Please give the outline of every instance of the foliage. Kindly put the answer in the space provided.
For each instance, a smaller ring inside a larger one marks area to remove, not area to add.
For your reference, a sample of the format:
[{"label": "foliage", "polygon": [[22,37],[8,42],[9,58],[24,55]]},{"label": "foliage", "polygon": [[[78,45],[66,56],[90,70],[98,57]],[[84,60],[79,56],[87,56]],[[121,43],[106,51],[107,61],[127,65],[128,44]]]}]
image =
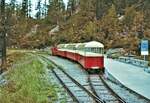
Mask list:
[{"label": "foliage", "polygon": [[[40,0],[36,3],[41,6],[37,10],[42,12],[42,16],[38,20],[26,15],[30,15],[29,10],[25,10],[27,9],[25,5],[29,6],[30,0],[27,3],[27,0],[23,0],[22,5],[18,5],[15,0],[11,0],[12,4],[7,4],[6,9],[7,19],[7,23],[8,41],[8,45],[11,46],[21,48],[40,48],[51,45],[55,45],[59,43],[78,42],[84,42],[92,40],[96,40],[101,42],[105,44],[106,49],[113,47],[123,47],[127,49],[138,51],[138,50],[127,42],[133,42],[135,39],[135,46],[137,46],[141,38],[149,38],[150,22],[150,8],[149,10],[150,5],[149,0],[69,0],[68,5],[66,10],[65,5],[62,0],[49,0],[49,3],[41,4]],[[55,33],[51,34],[49,33],[51,29],[56,28],[54,27],[59,26],[59,31]],[[32,29],[37,25],[38,25],[36,33],[32,33]],[[15,10],[10,8],[14,8],[15,5]]]},{"label": "foliage", "polygon": [[[134,1],[126,0],[91,0],[86,1],[84,0],[79,0],[80,2],[76,8],[75,11],[79,11],[77,12],[72,12],[72,15],[69,15],[69,18],[65,22],[60,25],[62,25],[62,29],[57,34],[53,36],[53,44],[63,43],[74,42],[84,42],[92,40],[96,40],[101,42],[105,44],[105,48],[115,48],[122,47],[126,49],[126,50],[130,50],[136,52],[138,52],[138,45],[140,41],[140,39],[146,36],[148,39],[148,33],[149,29],[148,22],[145,21],[149,19],[147,19],[146,12],[150,11],[144,7],[149,7],[144,4],[144,5],[142,4],[149,1],[143,1],[137,0],[139,1],[133,0]],[[74,9],[74,4],[73,7]],[[141,7],[143,6],[144,8]]]},{"label": "foliage", "polygon": [[28,0],[23,0],[22,3],[21,16],[26,17],[28,16]]},{"label": "foliage", "polygon": [[33,57],[31,58],[36,58],[28,62],[26,61],[29,61],[29,57],[27,54],[23,56],[26,58],[28,58],[27,60],[23,58],[21,58],[25,61],[23,62],[27,62],[27,64],[22,63],[22,64],[17,66],[11,70],[9,72],[6,77],[6,78],[8,81],[8,82],[5,86],[1,87],[0,88],[0,102],[3,103],[48,103],[56,100],[56,92],[54,88],[54,85],[51,84],[47,81],[45,72],[46,72],[43,66],[39,60],[37,58]]},{"label": "foliage", "polygon": [[48,12],[48,16],[46,18],[47,22],[53,24],[57,25],[58,24],[64,19],[63,14],[65,9],[65,5],[63,1],[64,0],[49,0]]},{"label": "foliage", "polygon": [[128,26],[129,27],[133,25],[133,21],[136,15],[136,11],[134,7],[135,6],[130,6],[132,7],[127,7],[125,11],[125,13],[124,24]]},{"label": "foliage", "polygon": [[41,0],[38,0],[38,3],[36,9],[37,10],[39,11],[36,13],[36,18],[39,19],[41,18],[41,13],[42,15],[41,8]]}]

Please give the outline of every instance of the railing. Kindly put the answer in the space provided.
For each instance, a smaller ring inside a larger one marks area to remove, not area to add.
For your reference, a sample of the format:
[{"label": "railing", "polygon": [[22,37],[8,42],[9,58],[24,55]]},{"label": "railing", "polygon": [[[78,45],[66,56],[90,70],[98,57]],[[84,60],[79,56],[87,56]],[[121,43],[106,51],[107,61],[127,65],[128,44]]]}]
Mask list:
[{"label": "railing", "polygon": [[148,67],[148,61],[141,60],[129,57],[120,57],[117,59],[121,62],[122,62],[130,64],[141,67]]}]

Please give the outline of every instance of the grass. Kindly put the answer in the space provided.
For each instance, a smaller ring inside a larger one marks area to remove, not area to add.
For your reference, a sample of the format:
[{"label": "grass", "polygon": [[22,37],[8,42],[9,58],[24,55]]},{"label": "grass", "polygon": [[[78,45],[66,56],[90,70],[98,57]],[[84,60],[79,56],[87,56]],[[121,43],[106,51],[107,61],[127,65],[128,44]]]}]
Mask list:
[{"label": "grass", "polygon": [[[8,81],[8,82],[5,86],[1,87],[0,88],[0,103],[50,103],[56,100],[57,98],[56,90],[54,89],[55,87],[55,85],[50,84],[46,78],[45,74],[45,70],[43,65],[37,58],[33,57],[34,58],[31,62],[17,66],[9,71],[7,75],[5,77]],[[24,56],[20,58],[21,60],[16,61],[16,63],[24,61],[24,62],[32,58],[28,55],[27,54],[23,54]]]},{"label": "grass", "polygon": [[39,51],[36,53],[43,55],[51,55],[52,54],[50,50],[48,51],[49,50],[45,50],[43,51]]}]

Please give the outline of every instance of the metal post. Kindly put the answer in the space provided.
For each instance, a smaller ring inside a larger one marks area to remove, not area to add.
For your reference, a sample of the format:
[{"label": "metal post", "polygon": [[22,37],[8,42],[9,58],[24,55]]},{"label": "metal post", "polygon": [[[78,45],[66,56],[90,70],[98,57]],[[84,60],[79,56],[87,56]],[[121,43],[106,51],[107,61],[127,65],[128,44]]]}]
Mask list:
[{"label": "metal post", "polygon": [[2,31],[2,37],[1,35],[2,39],[2,63],[0,71],[1,74],[2,72],[5,68],[6,64],[6,38],[5,25],[5,0],[1,0],[1,24],[2,28],[1,33]]},{"label": "metal post", "polygon": [[146,61],[146,55],[144,55],[144,61]]},{"label": "metal post", "polygon": [[[148,67],[146,65],[144,68],[144,71],[146,71]],[[144,61],[146,61],[146,55],[144,55]]]}]

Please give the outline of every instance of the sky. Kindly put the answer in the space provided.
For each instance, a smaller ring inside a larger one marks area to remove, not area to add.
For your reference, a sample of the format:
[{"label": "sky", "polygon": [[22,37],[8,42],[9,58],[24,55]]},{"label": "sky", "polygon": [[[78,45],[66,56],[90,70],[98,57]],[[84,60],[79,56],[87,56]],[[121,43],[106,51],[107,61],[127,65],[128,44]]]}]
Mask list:
[{"label": "sky", "polygon": [[[67,5],[68,0],[63,0],[66,5]],[[38,0],[31,0],[33,4]],[[10,2],[10,0],[6,0],[6,2]],[[15,0],[21,2],[23,0]],[[41,1],[44,2],[44,0]],[[49,0],[47,0],[47,1],[48,1]]]},{"label": "sky", "polygon": [[[35,15],[36,14],[36,10],[35,9],[37,5],[37,1],[39,0],[31,0],[32,2],[32,11],[33,11],[32,15]],[[66,6],[67,6],[67,4],[68,0],[63,0]],[[15,0],[18,1],[20,3],[23,1],[21,0]],[[10,2],[10,0],[6,0],[6,2]],[[42,2],[43,4],[45,0],[41,0]],[[49,0],[46,1],[48,2]]]}]

